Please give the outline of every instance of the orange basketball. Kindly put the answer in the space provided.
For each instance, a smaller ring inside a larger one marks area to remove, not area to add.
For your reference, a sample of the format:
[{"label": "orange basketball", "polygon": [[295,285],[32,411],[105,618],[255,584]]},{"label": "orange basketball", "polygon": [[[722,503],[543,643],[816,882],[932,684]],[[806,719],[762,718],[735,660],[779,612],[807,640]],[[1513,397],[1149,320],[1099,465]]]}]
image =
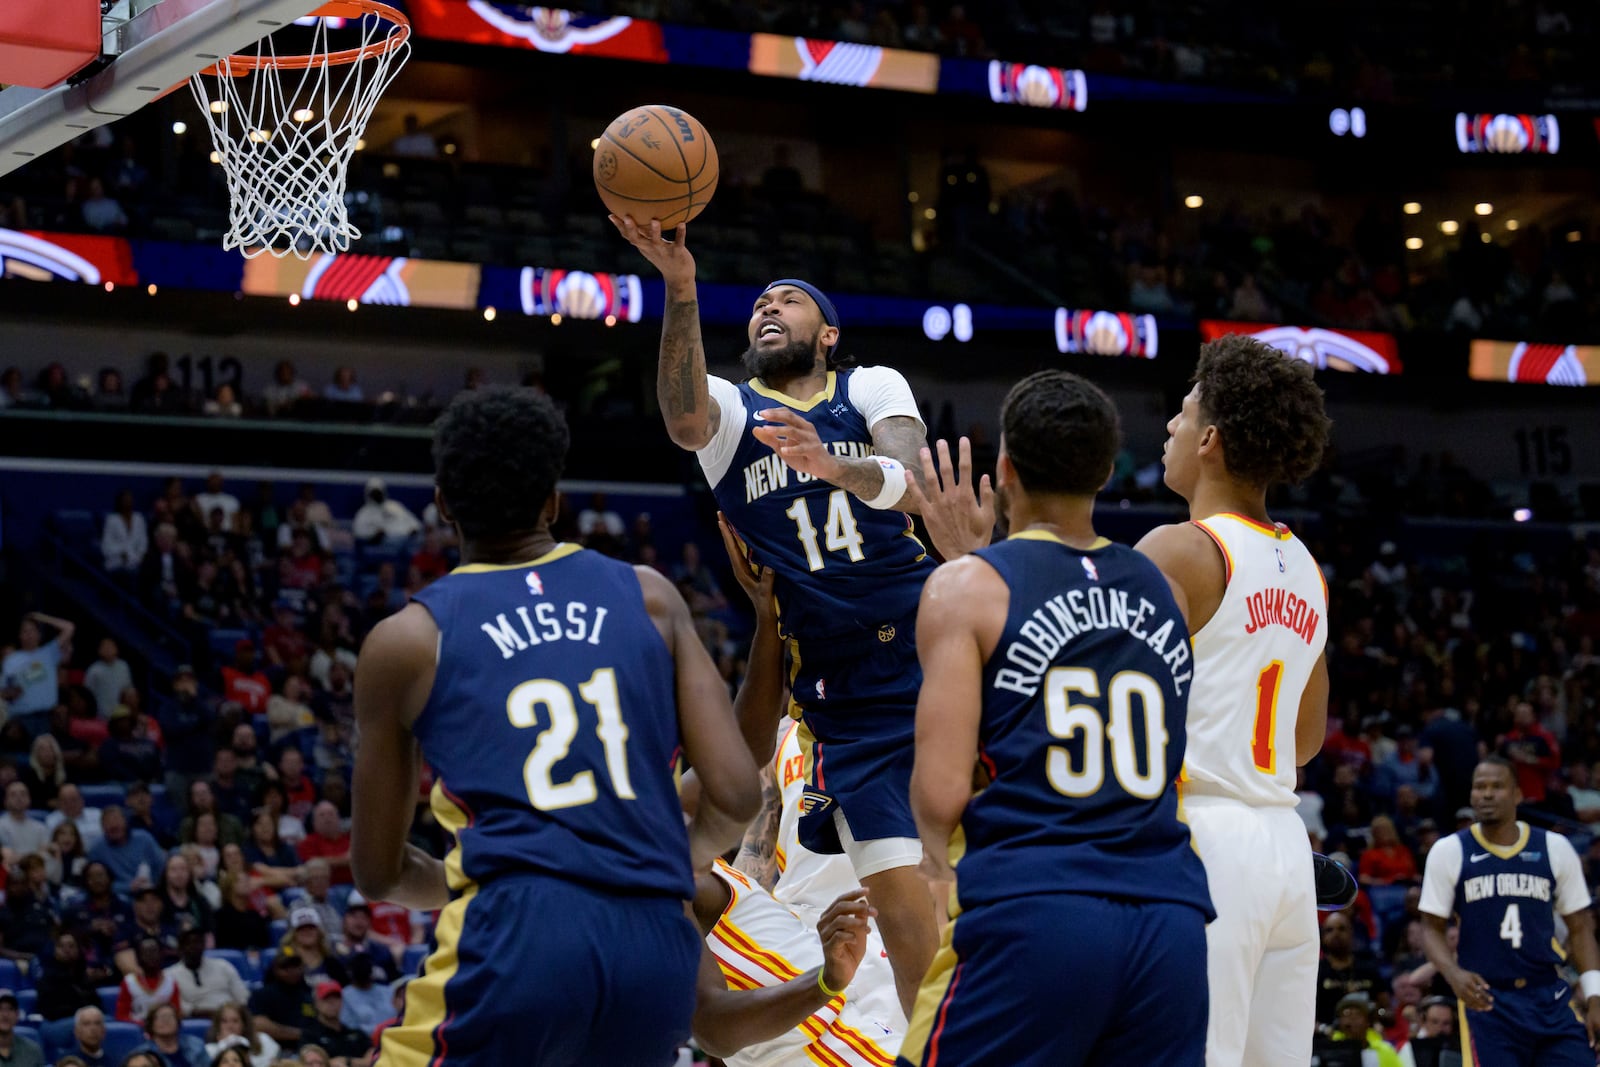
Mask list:
[{"label": "orange basketball", "polygon": [[608,125],[594,152],[593,175],[599,195],[613,215],[631,216],[638,225],[647,226],[651,219],[659,219],[665,232],[696,217],[705,208],[716,188],[720,172],[716,149],[701,123],[683,110],[665,105],[644,105],[624,113]]}]

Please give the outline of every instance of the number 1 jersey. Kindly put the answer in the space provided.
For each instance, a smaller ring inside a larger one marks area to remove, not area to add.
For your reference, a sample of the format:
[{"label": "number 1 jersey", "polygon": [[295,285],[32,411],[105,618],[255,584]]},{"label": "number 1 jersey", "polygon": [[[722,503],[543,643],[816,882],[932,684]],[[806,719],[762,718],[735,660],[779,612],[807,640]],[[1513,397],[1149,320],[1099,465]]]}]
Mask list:
[{"label": "number 1 jersey", "polygon": [[639,581],[631,566],[566,543],[536,561],[511,566],[463,565],[416,595],[440,629],[435,681],[413,731],[437,779],[431,797],[434,814],[455,838],[445,864],[452,892],[510,873],[543,874],[613,892],[659,894],[688,899],[693,889],[687,838],[674,779],[679,740],[674,659],[647,612]]}]

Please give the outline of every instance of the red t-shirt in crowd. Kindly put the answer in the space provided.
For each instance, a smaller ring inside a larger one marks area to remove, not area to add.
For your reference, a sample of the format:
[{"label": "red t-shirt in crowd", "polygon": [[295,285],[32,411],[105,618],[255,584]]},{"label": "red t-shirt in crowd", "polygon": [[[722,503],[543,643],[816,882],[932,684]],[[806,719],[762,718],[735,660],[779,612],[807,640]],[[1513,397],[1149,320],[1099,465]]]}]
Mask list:
[{"label": "red t-shirt in crowd", "polygon": [[265,713],[272,688],[265,673],[260,670],[247,674],[231,666],[222,668],[224,699],[237,703],[248,712],[255,714]]},{"label": "red t-shirt in crowd", "polygon": [[276,651],[281,662],[287,664],[298,657],[309,655],[309,646],[305,636],[293,627],[283,627],[276,625],[267,628],[263,636],[263,645]]},{"label": "red t-shirt in crowd", "polygon": [[371,929],[375,933],[385,937],[398,939],[409,945],[412,941],[411,911],[400,905],[385,901],[369,902],[369,909],[372,919]]},{"label": "red t-shirt in crowd", "polygon": [[1382,885],[1399,881],[1414,881],[1418,876],[1417,868],[1409,850],[1402,845],[1369,848],[1363,853],[1359,863],[1359,875],[1372,878]]},{"label": "red t-shirt in crowd", "polygon": [[[346,832],[333,839],[328,839],[314,832],[300,842],[297,851],[302,861],[308,861],[315,858],[347,857],[350,850],[350,834]],[[348,865],[341,867],[336,865],[332,869],[332,884],[354,884]]]},{"label": "red t-shirt in crowd", "polygon": [[281,783],[287,796],[289,814],[303,820],[310,812],[318,800],[316,785],[306,775],[301,775],[299,781],[292,785],[285,781]]}]

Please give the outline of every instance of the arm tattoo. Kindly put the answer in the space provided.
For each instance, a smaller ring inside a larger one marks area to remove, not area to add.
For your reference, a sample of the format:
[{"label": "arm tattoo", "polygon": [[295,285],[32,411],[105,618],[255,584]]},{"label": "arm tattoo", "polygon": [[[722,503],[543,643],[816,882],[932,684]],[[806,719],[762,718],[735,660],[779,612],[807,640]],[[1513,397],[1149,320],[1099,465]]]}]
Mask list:
[{"label": "arm tattoo", "polygon": [[742,842],[734,866],[770,891],[776,884],[779,874],[776,857],[777,841],[782,813],[782,796],[771,762],[762,769],[763,799],[761,811],[748,829]]},{"label": "arm tattoo", "polygon": [[664,313],[657,382],[658,401],[673,439],[681,444],[703,445],[711,433],[708,415],[714,408],[709,395],[697,300],[676,301],[668,299]]}]

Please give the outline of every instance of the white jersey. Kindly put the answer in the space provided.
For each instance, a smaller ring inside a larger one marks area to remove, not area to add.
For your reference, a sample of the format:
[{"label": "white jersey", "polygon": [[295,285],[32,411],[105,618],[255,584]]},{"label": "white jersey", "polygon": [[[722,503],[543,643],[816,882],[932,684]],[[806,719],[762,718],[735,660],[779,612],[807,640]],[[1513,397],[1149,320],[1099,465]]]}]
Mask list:
[{"label": "white jersey", "polygon": [[[870,947],[847,990],[781,1037],[745,1048],[724,1060],[729,1067],[808,1067],[815,1064],[855,1067],[893,1067],[906,1028],[888,958]],[[712,870],[728,887],[732,900],[706,939],[730,990],[745,990],[780,985],[824,964],[822,946],[814,930],[759,886],[720,860]]]},{"label": "white jersey", "polygon": [[781,813],[775,856],[780,875],[771,894],[814,928],[823,910],[841,895],[857,887],[860,883],[847,856],[817,854],[799,843],[798,829],[804,790],[804,757],[798,736],[798,721],[790,721],[777,748],[772,769],[781,794]]},{"label": "white jersey", "polygon": [[1195,676],[1190,692],[1184,777],[1186,794],[1228,797],[1254,806],[1295,808],[1296,760],[1295,732],[1301,697],[1327,641],[1327,588],[1319,566],[1301,542],[1283,526],[1269,527],[1236,514],[1218,514],[1193,523],[1210,536],[1222,552],[1227,570],[1225,593],[1213,617],[1193,637]]}]

